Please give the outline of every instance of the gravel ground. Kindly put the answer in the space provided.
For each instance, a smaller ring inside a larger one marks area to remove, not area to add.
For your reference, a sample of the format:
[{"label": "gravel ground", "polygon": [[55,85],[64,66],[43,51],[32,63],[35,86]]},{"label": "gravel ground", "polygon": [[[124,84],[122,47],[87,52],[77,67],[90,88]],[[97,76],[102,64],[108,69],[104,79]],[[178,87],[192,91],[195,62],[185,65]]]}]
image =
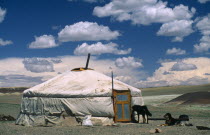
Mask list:
[{"label": "gravel ground", "polygon": [[[205,126],[210,127],[210,106],[203,106],[195,105],[197,106],[188,105],[184,106],[164,105],[163,103],[167,101],[172,98],[176,97],[178,95],[173,95],[169,96],[162,96],[157,98],[151,96],[145,97],[145,102],[148,106],[148,108],[153,115],[152,118],[162,118],[165,113],[171,113],[173,117],[178,118],[182,114],[187,114],[191,118],[189,122],[194,125],[190,127],[182,126],[173,126],[161,127],[157,125],[164,124],[164,121],[158,120],[160,121],[149,121],[149,124],[144,124],[140,123],[136,124],[130,123],[119,123],[115,126],[95,126],[91,127],[77,126],[72,126],[40,127],[28,127],[16,125],[15,126],[14,121],[10,122],[6,122],[0,121],[0,135],[150,135],[149,131],[152,129],[159,128],[163,131],[159,134],[166,135],[210,135],[210,130],[197,130],[195,126]],[[10,115],[17,118],[20,109],[20,105],[14,103],[20,103],[16,101],[18,101],[20,97],[2,96],[1,95],[2,103],[0,99],[0,114]]]},{"label": "gravel ground", "polygon": [[[68,135],[66,134],[73,135],[100,135],[98,134],[105,135],[148,135],[150,130],[155,128],[159,128],[163,131],[159,134],[168,135],[208,135],[210,134],[210,130],[197,130],[195,126],[190,127],[182,126],[158,127],[157,125],[161,124],[163,122],[159,121],[150,121],[150,123],[148,124],[125,124],[121,123],[116,126],[99,126],[89,127],[79,126],[59,127],[26,127],[14,125],[14,123],[8,122],[1,122],[0,133],[2,135],[39,135],[43,134],[58,135]],[[209,124],[210,119],[206,120],[197,119],[193,119],[191,123],[196,123],[196,125],[204,125]]]},{"label": "gravel ground", "polygon": [[53,135],[68,135],[66,134],[73,135],[117,135],[146,135],[151,134],[148,132],[152,129],[159,128],[163,131],[159,134],[168,135],[210,135],[210,130],[198,130],[197,131],[196,126],[206,126],[210,127],[210,112],[209,108],[203,109],[194,108],[190,108],[190,106],[165,106],[161,105],[163,106],[148,106],[149,109],[152,113],[154,118],[162,118],[162,117],[166,112],[170,112],[175,118],[182,114],[187,114],[191,117],[190,122],[194,125],[190,127],[182,126],[173,126],[161,127],[157,125],[164,124],[164,121],[158,120],[160,121],[149,121],[149,124],[144,124],[140,123],[136,124],[130,123],[119,123],[118,122],[116,126],[95,126],[91,127],[77,126],[70,126],[42,127],[27,127],[16,125],[12,122],[0,122],[0,135],[46,135],[44,134]]}]

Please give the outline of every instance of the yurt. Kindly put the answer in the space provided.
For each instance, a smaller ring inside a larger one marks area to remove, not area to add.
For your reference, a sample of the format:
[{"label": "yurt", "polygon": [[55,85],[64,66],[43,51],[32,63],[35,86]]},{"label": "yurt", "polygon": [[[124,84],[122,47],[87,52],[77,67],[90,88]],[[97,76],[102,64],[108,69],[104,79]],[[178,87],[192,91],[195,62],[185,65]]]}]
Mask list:
[{"label": "yurt", "polygon": [[53,78],[41,84],[35,86],[24,91],[23,94],[21,106],[20,113],[15,123],[19,125],[32,126],[45,126],[49,123],[57,125],[65,121],[65,117],[62,117],[63,114],[73,117],[78,118],[82,118],[88,115],[92,115],[92,119],[95,119],[99,120],[104,124],[115,122],[127,122],[131,121],[131,107],[134,105],[144,105],[143,99],[141,94],[141,90],[138,89],[122,82],[114,79],[108,76],[91,69],[87,68],[79,68],[68,71]]}]

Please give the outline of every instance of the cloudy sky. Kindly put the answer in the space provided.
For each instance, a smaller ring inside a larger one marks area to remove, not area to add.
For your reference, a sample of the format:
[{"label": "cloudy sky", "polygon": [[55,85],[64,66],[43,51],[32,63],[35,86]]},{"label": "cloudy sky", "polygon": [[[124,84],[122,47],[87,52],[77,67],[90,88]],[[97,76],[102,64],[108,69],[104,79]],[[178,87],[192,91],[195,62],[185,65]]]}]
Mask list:
[{"label": "cloudy sky", "polygon": [[210,0],[108,0],[20,0],[16,1],[12,0],[0,0],[0,87],[23,86],[33,86],[49,79],[57,75],[77,67],[84,67],[87,53],[92,53],[90,67],[108,76],[113,69],[115,78],[140,88],[177,85],[197,85],[210,83]]}]

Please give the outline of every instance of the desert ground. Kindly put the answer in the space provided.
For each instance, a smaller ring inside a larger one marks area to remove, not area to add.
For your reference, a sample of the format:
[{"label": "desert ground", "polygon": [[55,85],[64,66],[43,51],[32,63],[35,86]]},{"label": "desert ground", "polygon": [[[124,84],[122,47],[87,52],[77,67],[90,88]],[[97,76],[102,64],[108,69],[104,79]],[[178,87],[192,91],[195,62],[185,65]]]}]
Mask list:
[{"label": "desert ground", "polygon": [[[148,132],[152,129],[158,128],[162,130],[162,132],[158,134],[169,135],[210,135],[210,130],[198,130],[195,126],[205,126],[210,127],[210,105],[176,105],[166,104],[164,103],[179,96],[185,93],[191,92],[204,91],[210,91],[210,85],[204,85],[200,86],[186,86],[168,87],[152,88],[142,89],[142,93],[144,98],[144,101],[150,111],[153,115],[152,118],[163,118],[164,113],[171,113],[173,117],[177,118],[180,114],[187,114],[190,118],[190,122],[194,125],[190,127],[184,126],[170,126],[162,127],[157,125],[164,124],[163,120],[154,121],[150,119],[149,124],[137,123],[118,123],[113,126],[99,126],[87,127],[78,125],[74,126],[65,126],[43,127],[28,127],[16,125],[14,121],[0,121],[0,135],[43,135],[47,134],[52,135],[96,135],[100,134],[103,135],[145,135],[152,134]],[[22,93],[15,92],[13,93],[0,93],[0,114],[10,115],[16,118],[18,115],[20,109],[20,105]]]}]

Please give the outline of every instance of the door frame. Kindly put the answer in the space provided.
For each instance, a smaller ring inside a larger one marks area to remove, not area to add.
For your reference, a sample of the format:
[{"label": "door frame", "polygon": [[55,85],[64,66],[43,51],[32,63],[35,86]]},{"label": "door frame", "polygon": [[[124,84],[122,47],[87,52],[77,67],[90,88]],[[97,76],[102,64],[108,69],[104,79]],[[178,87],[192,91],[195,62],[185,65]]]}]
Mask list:
[{"label": "door frame", "polygon": [[[113,103],[114,115],[114,122],[130,122],[131,120],[131,112],[132,114],[131,109],[131,93],[129,89],[127,90],[119,90],[113,89],[112,95],[113,99]],[[130,116],[129,114],[129,119],[124,119],[124,113],[125,115],[124,110],[124,109],[122,109],[122,115],[122,119],[117,119],[117,112],[118,112],[117,108],[117,104],[122,104],[122,108],[123,108],[124,108],[124,104],[129,104],[129,112]],[[126,101],[117,101],[117,97],[116,96],[119,95],[128,95],[128,100]]]}]

